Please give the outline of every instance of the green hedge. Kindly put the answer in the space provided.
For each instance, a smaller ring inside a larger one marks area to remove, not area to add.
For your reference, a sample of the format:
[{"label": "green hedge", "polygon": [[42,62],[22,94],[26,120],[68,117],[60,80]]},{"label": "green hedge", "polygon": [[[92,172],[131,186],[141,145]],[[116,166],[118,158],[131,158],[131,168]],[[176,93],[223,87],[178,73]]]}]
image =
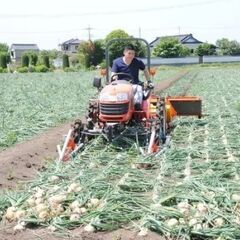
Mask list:
[{"label": "green hedge", "polygon": [[4,69],[5,68],[7,68],[7,54],[5,53],[0,53],[0,67]]},{"label": "green hedge", "polygon": [[33,52],[29,52],[28,56],[29,54],[29,64],[35,66],[36,66],[36,65],[38,61],[38,57],[37,53]]},{"label": "green hedge", "polygon": [[29,65],[29,55],[27,54],[23,54],[21,58],[21,67],[28,67]]},{"label": "green hedge", "polygon": [[43,65],[47,67],[48,68],[50,68],[50,64],[49,57],[48,55],[44,55],[43,58]]},{"label": "green hedge", "polygon": [[67,72],[75,72],[79,71],[75,68],[71,67],[68,67],[64,68],[64,71]]},{"label": "green hedge", "polygon": [[0,73],[7,73],[9,71],[5,68],[0,67]]},{"label": "green hedge", "polygon": [[20,67],[16,70],[20,73],[27,73],[28,71],[28,67],[24,66],[25,67]]},{"label": "green hedge", "polygon": [[36,72],[40,73],[41,72],[47,72],[50,70],[44,65],[39,65],[35,67]]},{"label": "green hedge", "polygon": [[69,56],[66,54],[64,54],[63,57],[63,69],[68,68],[70,67],[69,62]]}]

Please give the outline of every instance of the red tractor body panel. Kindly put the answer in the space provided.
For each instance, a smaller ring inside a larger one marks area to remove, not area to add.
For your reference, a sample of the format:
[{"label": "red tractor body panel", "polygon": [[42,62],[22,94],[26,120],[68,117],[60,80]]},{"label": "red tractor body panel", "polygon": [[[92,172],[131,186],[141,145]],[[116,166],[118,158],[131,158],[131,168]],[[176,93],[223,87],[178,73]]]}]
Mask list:
[{"label": "red tractor body panel", "polygon": [[116,122],[121,123],[128,122],[132,117],[134,111],[133,98],[134,92],[131,84],[125,81],[115,81],[110,84],[104,87],[104,88],[101,92],[99,102],[99,117],[100,121],[105,122]]}]

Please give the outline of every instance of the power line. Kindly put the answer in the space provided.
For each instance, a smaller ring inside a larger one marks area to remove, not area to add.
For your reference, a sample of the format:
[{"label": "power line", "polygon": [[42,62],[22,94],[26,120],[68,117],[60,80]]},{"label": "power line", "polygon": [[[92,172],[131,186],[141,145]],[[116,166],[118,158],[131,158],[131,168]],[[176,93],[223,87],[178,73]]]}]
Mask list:
[{"label": "power line", "polygon": [[[210,4],[217,2],[225,1],[227,0],[207,0],[205,1],[200,1],[192,3],[180,4],[158,7],[145,8],[139,9],[134,9],[116,10],[112,11],[94,12],[77,13],[59,14],[50,14],[52,15],[44,14],[0,14],[0,19],[3,18],[57,18],[74,17],[78,17],[96,15],[112,15],[128,13],[135,13],[150,12],[166,10],[177,9],[189,7],[202,6]],[[230,1],[232,0],[228,0],[228,2]]]},{"label": "power line", "polygon": [[[221,25],[217,25],[199,26],[186,26],[182,25],[181,27],[177,26],[168,26],[152,28],[140,27],[137,29],[138,31],[138,35],[140,35],[142,34],[142,30],[145,31],[158,31],[173,29],[178,29],[178,31],[184,29],[201,29],[205,30],[214,29],[218,30],[219,29],[224,29],[222,30],[229,29],[240,28],[240,25],[224,25],[226,26]],[[19,32],[13,31],[2,31],[1,34],[47,34],[66,33],[71,33],[80,32],[84,30],[87,30],[88,32],[88,38],[91,38],[92,36],[91,30],[100,31],[111,31],[114,29],[110,28],[98,28],[86,27],[88,28],[83,28],[65,29],[53,31],[17,31]],[[136,29],[137,28],[132,28],[127,30],[131,31],[136,31]]]}]

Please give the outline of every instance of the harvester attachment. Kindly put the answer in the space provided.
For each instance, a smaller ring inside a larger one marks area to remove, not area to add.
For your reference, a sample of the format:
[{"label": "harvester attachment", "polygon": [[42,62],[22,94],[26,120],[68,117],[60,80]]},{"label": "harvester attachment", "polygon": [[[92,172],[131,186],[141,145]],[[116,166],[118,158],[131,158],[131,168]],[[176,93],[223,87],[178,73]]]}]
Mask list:
[{"label": "harvester attachment", "polygon": [[178,97],[173,96],[175,97],[166,97],[165,100],[166,120],[167,123],[170,123],[174,117],[179,116],[196,116],[199,118],[203,117],[202,116],[202,102],[201,98],[193,96],[176,96]]},{"label": "harvester attachment", "polygon": [[82,147],[83,147],[83,143],[84,141],[85,135],[83,134],[84,126],[81,120],[75,120],[75,121],[68,133],[65,139],[62,149],[61,150],[60,145],[57,145],[57,149],[59,154],[59,161],[67,161],[72,156]]}]

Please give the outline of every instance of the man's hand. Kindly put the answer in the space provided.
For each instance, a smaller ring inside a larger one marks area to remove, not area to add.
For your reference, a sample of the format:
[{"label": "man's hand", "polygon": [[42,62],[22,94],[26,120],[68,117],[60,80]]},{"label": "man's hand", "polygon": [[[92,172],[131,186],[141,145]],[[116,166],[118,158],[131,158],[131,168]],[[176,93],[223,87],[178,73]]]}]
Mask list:
[{"label": "man's hand", "polygon": [[113,75],[117,73],[113,72],[112,71],[110,80],[113,81],[117,80],[118,78],[118,76],[117,75],[112,78]]},{"label": "man's hand", "polygon": [[154,85],[152,81],[148,80],[149,81],[144,82],[144,88],[147,89],[153,89],[154,87]]},{"label": "man's hand", "polygon": [[154,87],[154,83],[152,81],[148,80],[147,82],[147,86],[149,89],[153,89]]}]

